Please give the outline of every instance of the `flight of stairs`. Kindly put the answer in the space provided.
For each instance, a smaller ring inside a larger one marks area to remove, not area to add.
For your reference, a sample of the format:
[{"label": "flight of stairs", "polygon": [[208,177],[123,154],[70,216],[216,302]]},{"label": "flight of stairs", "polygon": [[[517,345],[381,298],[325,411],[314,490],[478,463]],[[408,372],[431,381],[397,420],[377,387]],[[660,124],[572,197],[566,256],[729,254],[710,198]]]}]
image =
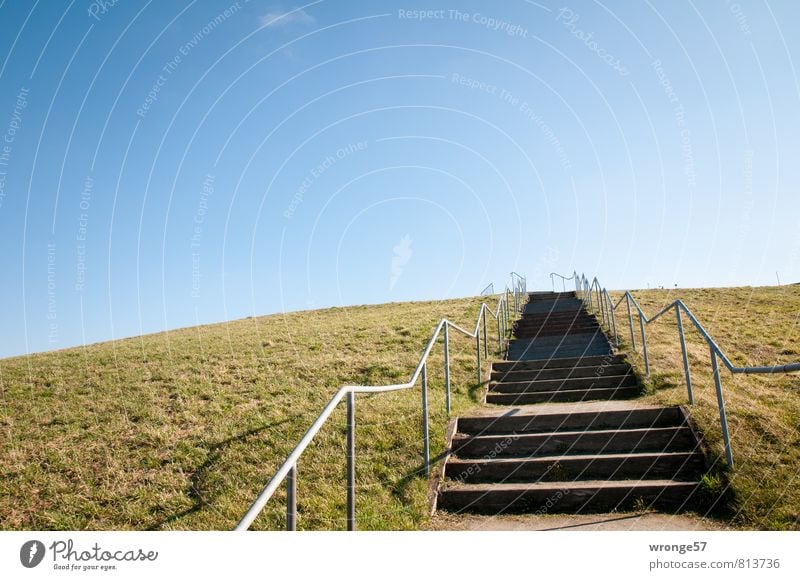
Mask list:
[{"label": "flight of stairs", "polygon": [[492,367],[491,380],[486,397],[486,402],[492,404],[518,405],[522,404],[628,398],[637,396],[642,393],[632,369],[621,357],[608,354],[604,356],[581,357],[493,363]]},{"label": "flight of stairs", "polygon": [[646,406],[631,400],[642,392],[629,363],[614,353],[603,331],[573,293],[538,293],[525,305],[522,318],[516,323],[507,361],[493,363],[485,407],[472,416],[457,418],[437,498],[437,509],[495,514],[512,512],[565,513],[603,512],[631,508],[655,508],[672,511],[692,506],[697,500],[700,478],[707,468],[703,448],[683,408]]}]

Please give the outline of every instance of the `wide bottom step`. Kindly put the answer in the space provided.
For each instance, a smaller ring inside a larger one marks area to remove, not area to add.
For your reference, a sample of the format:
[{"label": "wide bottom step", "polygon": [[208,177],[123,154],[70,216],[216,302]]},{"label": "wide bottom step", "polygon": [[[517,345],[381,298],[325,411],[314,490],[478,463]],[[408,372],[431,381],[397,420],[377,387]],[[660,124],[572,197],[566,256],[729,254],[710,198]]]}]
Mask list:
[{"label": "wide bottom step", "polygon": [[693,480],[698,478],[704,467],[703,453],[690,451],[655,453],[624,453],[589,455],[567,455],[543,457],[521,458],[470,459],[450,458],[446,464],[445,476],[453,481],[464,483],[499,483],[553,481],[567,482],[584,480],[617,479],[655,480],[661,479]]},{"label": "wide bottom step", "polygon": [[458,485],[442,489],[438,498],[438,509],[459,512],[465,511],[490,514],[513,513],[573,513],[606,512],[617,510],[656,508],[667,511],[677,511],[689,507],[695,499],[699,488],[699,482],[682,482],[670,480],[656,480],[646,481],[624,480],[620,481],[593,481],[573,482]]}]

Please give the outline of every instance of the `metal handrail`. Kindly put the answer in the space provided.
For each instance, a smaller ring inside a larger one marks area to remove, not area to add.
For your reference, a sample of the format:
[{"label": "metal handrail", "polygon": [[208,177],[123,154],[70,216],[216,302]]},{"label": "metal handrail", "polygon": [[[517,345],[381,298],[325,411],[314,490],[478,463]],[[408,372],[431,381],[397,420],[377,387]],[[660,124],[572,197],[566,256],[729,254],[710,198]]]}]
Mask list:
[{"label": "metal handrail", "polygon": [[524,291],[524,278],[515,281],[512,275],[512,289],[506,288],[499,298],[494,312],[482,301],[474,328],[471,332],[444,318],[440,320],[426,346],[412,375],[408,382],[390,385],[343,385],[333,396],[280,467],[259,494],[234,530],[239,531],[247,530],[282,483],[287,482],[287,530],[295,530],[297,518],[297,464],[303,453],[342,400],[346,397],[347,411],[347,530],[355,530],[355,393],[373,394],[412,389],[421,376],[422,404],[423,458],[425,476],[429,475],[430,469],[427,387],[427,360],[441,332],[444,336],[445,403],[448,416],[451,410],[450,403],[449,332],[451,328],[464,335],[476,339],[477,378],[480,384],[482,378],[481,365],[481,331],[482,327],[484,355],[488,357],[488,347],[486,322],[487,314],[495,319],[498,332],[498,349],[502,351],[502,337],[507,336],[512,320],[508,295],[513,293],[515,313],[519,311]]},{"label": "metal handrail", "polygon": [[555,272],[551,272],[549,275],[551,279],[551,284],[553,291],[555,291],[554,276],[557,276],[562,279],[562,291],[565,291],[565,281],[571,280],[575,277],[575,273],[573,276],[567,277],[564,276]]},{"label": "metal handrail", "polygon": [[489,283],[480,293],[480,296],[491,295],[495,294],[494,293],[494,288],[493,283]]},{"label": "metal handrail", "polygon": [[710,355],[727,463],[732,470],[734,464],[718,362],[719,358],[732,374],[766,374],[800,372],[800,362],[781,365],[765,366],[735,366],[684,302],[678,298],[648,318],[639,304],[629,291],[625,291],[622,297],[614,304],[606,288],[601,286],[596,276],[590,283],[583,273],[579,279],[576,271],[572,274],[576,281],[576,293],[595,313],[599,310],[603,323],[612,331],[616,345],[620,344],[615,315],[617,309],[625,302],[633,351],[638,353],[631,306],[637,310],[645,373],[649,376],[650,368],[645,327],[654,322],[674,308],[675,312],[681,348],[689,404],[694,404],[694,399],[683,323],[682,312],[685,314],[709,346]]}]

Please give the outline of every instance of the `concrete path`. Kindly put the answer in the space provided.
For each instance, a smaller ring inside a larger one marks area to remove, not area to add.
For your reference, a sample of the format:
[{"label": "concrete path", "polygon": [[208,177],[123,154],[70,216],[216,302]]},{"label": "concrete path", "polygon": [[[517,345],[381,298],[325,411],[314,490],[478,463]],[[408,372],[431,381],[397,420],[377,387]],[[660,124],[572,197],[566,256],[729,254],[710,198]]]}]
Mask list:
[{"label": "concrete path", "polygon": [[616,531],[714,531],[730,529],[724,524],[714,520],[686,514],[674,515],[658,513],[629,513],[578,515],[503,515],[499,516],[457,515],[439,512],[432,518],[431,529],[436,530],[507,531],[597,531],[601,530]]}]

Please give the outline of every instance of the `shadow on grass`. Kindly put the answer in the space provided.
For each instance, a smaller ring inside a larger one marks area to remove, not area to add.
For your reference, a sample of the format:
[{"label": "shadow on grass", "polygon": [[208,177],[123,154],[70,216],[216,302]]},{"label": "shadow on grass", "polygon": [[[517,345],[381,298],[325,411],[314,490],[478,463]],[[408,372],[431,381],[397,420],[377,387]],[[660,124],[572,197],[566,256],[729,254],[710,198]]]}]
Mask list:
[{"label": "shadow on grass", "polygon": [[471,401],[477,403],[483,403],[483,391],[486,387],[489,381],[484,381],[480,383],[471,383],[468,389],[468,395]]},{"label": "shadow on grass", "polygon": [[[420,464],[407,473],[392,486],[391,493],[399,500],[403,501],[407,496],[407,489],[409,485],[414,479],[421,478],[427,479],[425,472],[425,468],[424,464]],[[434,467],[447,458],[450,452],[446,450],[441,453],[431,458],[430,463],[431,472],[433,472]]]},{"label": "shadow on grass", "polygon": [[169,516],[163,520],[150,526],[147,530],[158,530],[167,525],[199,511],[210,503],[209,499],[202,492],[203,483],[205,478],[222,455],[231,445],[243,442],[265,431],[292,421],[290,418],[275,422],[252,429],[213,444],[209,448],[208,458],[198,467],[190,477],[190,486],[188,493],[193,503],[191,507]]}]

